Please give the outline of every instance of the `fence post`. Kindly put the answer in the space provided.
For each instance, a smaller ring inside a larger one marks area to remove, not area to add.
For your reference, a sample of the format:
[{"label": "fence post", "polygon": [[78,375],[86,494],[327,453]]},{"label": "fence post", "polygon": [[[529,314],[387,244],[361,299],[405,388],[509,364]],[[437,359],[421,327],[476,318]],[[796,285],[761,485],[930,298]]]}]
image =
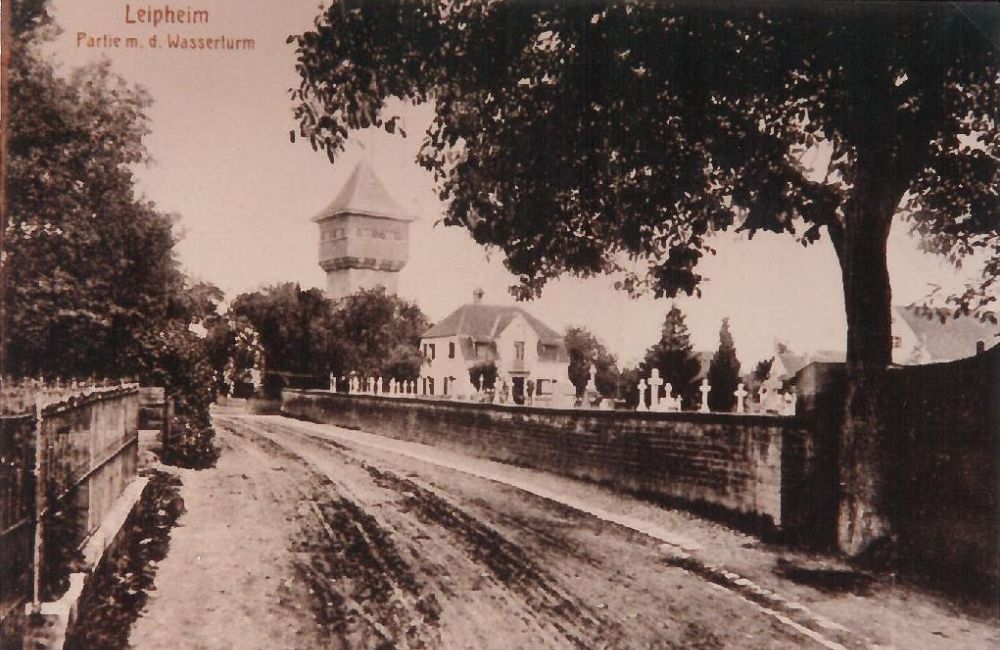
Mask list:
[{"label": "fence post", "polygon": [[164,398],[164,411],[162,443],[162,447],[166,450],[171,443],[172,445],[173,429],[172,422],[174,414],[174,405],[173,398],[165,395]]},{"label": "fence post", "polygon": [[42,585],[42,576],[44,552],[44,530],[43,515],[47,506],[48,460],[47,440],[44,435],[43,418],[43,406],[42,397],[37,397],[35,403],[35,469],[34,539],[32,565],[32,609],[37,612],[40,606]]}]

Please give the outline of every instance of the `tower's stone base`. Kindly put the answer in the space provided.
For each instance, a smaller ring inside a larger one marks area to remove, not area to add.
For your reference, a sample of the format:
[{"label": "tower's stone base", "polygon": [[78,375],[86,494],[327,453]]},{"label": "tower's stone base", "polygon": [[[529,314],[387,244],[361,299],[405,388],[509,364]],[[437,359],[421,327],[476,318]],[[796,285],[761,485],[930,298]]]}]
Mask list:
[{"label": "tower's stone base", "polygon": [[380,286],[384,287],[388,295],[396,295],[398,287],[398,272],[385,271],[370,269],[342,269],[327,272],[327,278],[326,295],[332,300],[338,300],[361,289],[370,289]]}]

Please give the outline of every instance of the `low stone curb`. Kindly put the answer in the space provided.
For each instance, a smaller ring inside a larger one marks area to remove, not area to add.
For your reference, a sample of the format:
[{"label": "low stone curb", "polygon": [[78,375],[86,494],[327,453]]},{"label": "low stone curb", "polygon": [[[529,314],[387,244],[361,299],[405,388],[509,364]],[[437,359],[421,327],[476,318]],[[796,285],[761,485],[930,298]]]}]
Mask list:
[{"label": "low stone curb", "polygon": [[119,539],[123,526],[148,485],[148,478],[139,477],[126,487],[97,529],[87,540],[82,550],[84,571],[74,573],[69,576],[69,588],[62,597],[55,601],[41,603],[36,612],[31,604],[25,605],[28,624],[24,639],[24,649],[29,650],[60,650],[64,645],[68,628],[75,621],[81,597],[88,581],[108,551]]}]

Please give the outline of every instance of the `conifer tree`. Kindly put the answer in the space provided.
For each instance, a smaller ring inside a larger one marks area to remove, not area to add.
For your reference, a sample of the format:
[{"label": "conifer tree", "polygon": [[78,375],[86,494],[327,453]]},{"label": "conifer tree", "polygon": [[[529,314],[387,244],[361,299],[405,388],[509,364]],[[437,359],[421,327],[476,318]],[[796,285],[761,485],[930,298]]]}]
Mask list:
[{"label": "conifer tree", "polygon": [[681,397],[685,405],[691,404],[695,398],[696,388],[694,381],[700,370],[700,363],[692,351],[689,331],[686,325],[684,315],[676,305],[672,305],[665,318],[659,341],[647,350],[643,361],[640,365],[640,374],[642,378],[648,378],[654,368],[659,370],[661,378],[672,385],[673,391]]},{"label": "conifer tree", "polygon": [[737,358],[733,339],[729,326],[729,318],[723,318],[719,336],[720,340],[719,346],[710,363],[707,378],[712,388],[708,400],[711,411],[732,411],[736,403],[736,398],[734,394],[740,382],[740,363]]}]

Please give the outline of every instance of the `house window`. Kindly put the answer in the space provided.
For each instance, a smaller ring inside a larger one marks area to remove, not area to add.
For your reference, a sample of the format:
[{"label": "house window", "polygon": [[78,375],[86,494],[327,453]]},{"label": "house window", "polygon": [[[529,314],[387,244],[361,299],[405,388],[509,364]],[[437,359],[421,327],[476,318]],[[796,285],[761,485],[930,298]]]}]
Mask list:
[{"label": "house window", "polygon": [[902,338],[899,336],[892,336],[892,348],[897,349],[902,348]]},{"label": "house window", "polygon": [[436,344],[428,344],[430,355],[430,360],[434,360],[436,356]]},{"label": "house window", "polygon": [[514,343],[515,351],[515,359],[519,361],[523,361],[524,359],[525,344],[522,340]]},{"label": "house window", "polygon": [[455,343],[453,342],[449,342],[448,357],[449,359],[453,359],[455,356]]},{"label": "house window", "polygon": [[433,377],[429,377],[427,381],[428,384],[427,389],[427,393],[432,396],[435,394],[434,391],[434,379]]}]

